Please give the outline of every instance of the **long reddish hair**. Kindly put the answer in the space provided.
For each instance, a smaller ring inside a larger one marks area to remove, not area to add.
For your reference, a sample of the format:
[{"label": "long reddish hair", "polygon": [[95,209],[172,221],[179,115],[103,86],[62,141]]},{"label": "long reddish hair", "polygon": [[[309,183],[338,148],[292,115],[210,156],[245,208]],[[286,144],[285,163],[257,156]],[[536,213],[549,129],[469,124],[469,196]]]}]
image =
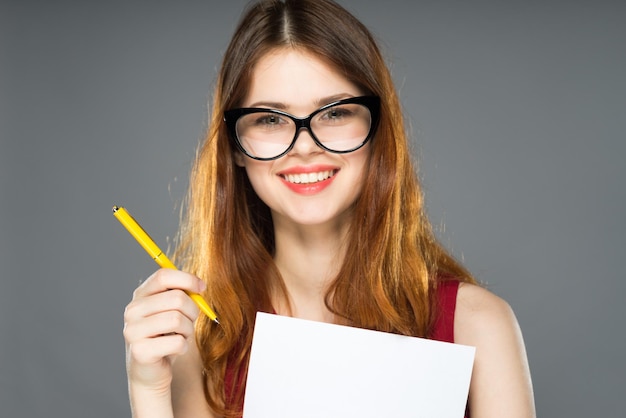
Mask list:
[{"label": "long reddish hair", "polygon": [[245,96],[255,64],[265,54],[277,48],[299,48],[322,58],[364,92],[381,97],[381,117],[376,134],[370,144],[370,157],[361,194],[355,203],[343,263],[326,296],[327,307],[342,324],[414,336],[428,337],[433,323],[434,302],[433,291],[441,277],[474,282],[469,273],[447,253],[437,241],[425,213],[423,198],[411,156],[400,104],[389,71],[372,35],[354,16],[331,0],[265,0],[252,5],[243,16],[225,54],[215,90],[209,129],[198,151],[192,172],[183,221],[180,231],[176,259],[184,269],[207,281],[206,297],[219,315],[220,326],[201,316],[197,323],[196,340],[203,360],[207,401],[215,412],[224,416],[240,416],[243,392],[236,377],[245,376],[256,311],[272,312],[270,295],[277,290],[285,294],[284,284],[273,260],[274,248],[273,224],[269,209],[253,191],[245,171],[234,163],[235,149],[229,139],[223,119],[224,110],[239,106]]}]

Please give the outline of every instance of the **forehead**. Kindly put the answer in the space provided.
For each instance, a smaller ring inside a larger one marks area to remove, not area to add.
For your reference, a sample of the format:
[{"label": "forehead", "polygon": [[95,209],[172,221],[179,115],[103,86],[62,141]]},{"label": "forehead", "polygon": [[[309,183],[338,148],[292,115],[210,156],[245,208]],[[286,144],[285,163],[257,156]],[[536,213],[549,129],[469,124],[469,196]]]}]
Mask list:
[{"label": "forehead", "polygon": [[338,69],[327,60],[306,50],[291,48],[278,48],[270,51],[261,57],[254,66],[251,73],[250,82],[244,102],[246,106],[259,102],[282,103],[289,107],[301,105],[318,104],[323,97],[348,96],[356,96],[362,94],[354,83],[350,82]]}]

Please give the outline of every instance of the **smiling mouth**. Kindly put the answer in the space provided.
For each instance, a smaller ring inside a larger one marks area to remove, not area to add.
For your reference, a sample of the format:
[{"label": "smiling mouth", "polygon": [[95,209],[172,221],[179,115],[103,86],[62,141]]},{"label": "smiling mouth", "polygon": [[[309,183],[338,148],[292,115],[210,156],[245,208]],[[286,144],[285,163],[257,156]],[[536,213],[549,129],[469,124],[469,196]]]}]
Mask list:
[{"label": "smiling mouth", "polygon": [[299,184],[310,184],[315,183],[326,180],[332,177],[336,174],[338,170],[325,170],[327,171],[315,172],[311,173],[293,174],[284,174],[280,176],[285,180],[290,183]]}]

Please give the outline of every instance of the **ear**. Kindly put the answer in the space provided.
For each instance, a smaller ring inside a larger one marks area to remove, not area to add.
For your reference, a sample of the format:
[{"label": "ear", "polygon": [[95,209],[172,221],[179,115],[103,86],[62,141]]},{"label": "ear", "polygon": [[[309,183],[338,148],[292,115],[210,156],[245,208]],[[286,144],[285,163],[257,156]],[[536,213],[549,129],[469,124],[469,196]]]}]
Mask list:
[{"label": "ear", "polygon": [[242,152],[238,151],[237,150],[234,154],[234,161],[237,166],[241,167],[245,167],[245,157]]}]

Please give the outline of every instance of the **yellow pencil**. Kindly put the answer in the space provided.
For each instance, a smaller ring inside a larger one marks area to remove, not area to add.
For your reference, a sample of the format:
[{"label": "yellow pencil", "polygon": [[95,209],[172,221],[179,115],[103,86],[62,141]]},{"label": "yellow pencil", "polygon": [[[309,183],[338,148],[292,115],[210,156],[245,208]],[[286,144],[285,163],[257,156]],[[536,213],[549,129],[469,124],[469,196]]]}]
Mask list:
[{"label": "yellow pencil", "polygon": [[[155,261],[161,268],[168,268],[176,270],[176,266],[172,263],[145,231],[129,213],[124,207],[113,206],[113,214],[118,220],[128,231],[144,249]],[[219,322],[216,315],[200,294],[185,291],[197,305],[210,319],[219,324]]]}]

